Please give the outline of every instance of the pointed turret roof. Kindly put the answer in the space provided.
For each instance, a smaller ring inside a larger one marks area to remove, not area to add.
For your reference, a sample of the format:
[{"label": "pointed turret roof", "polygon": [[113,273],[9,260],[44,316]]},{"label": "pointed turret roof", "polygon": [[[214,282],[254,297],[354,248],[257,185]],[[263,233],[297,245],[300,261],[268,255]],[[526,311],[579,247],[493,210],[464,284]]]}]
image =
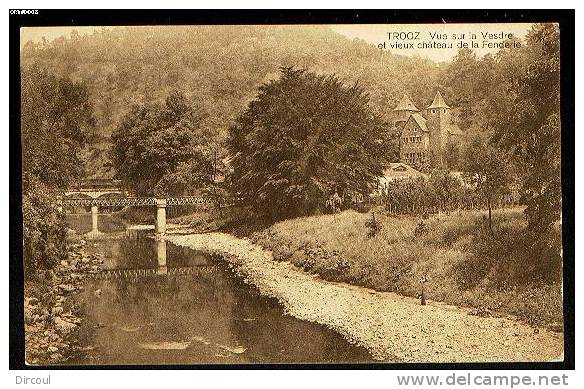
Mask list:
[{"label": "pointed turret roof", "polygon": [[404,94],[404,95],[394,110],[395,111],[411,111],[420,112],[417,108],[407,95],[408,94]]},{"label": "pointed turret roof", "polygon": [[428,109],[445,108],[450,108],[445,102],[442,96],[438,90],[437,92],[434,99],[432,103],[428,108]]}]

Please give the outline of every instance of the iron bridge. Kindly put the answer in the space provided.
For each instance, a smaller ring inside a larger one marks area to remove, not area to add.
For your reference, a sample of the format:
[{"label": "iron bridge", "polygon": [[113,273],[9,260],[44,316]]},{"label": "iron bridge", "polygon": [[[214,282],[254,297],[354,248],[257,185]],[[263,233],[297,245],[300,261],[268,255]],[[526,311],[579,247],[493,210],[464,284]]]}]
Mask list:
[{"label": "iron bridge", "polygon": [[62,206],[73,206],[82,207],[87,206],[110,207],[141,206],[160,206],[163,201],[165,206],[201,205],[211,205],[216,204],[216,200],[211,197],[189,196],[182,196],[178,197],[170,197],[162,199],[151,197],[121,197],[117,198],[113,197],[103,198],[61,198],[60,202]]}]

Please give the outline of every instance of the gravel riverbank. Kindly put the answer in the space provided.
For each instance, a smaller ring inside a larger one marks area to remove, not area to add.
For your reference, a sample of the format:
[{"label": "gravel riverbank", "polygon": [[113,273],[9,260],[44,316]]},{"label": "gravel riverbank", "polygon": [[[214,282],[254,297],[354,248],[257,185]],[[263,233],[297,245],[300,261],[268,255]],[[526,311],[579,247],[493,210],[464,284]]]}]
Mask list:
[{"label": "gravel riverbank", "polygon": [[314,275],[303,272],[290,263],[273,261],[272,253],[246,240],[222,233],[192,234],[176,229],[167,236],[168,241],[178,245],[223,255],[240,275],[259,289],[262,294],[277,298],[287,313],[300,319],[322,324],[340,333],[351,342],[364,345],[377,360],[401,362],[491,362],[548,361],[561,359],[563,354],[563,334],[535,328],[509,318],[481,317],[470,315],[470,310],[430,301],[424,307],[415,299],[341,283],[327,282]]}]

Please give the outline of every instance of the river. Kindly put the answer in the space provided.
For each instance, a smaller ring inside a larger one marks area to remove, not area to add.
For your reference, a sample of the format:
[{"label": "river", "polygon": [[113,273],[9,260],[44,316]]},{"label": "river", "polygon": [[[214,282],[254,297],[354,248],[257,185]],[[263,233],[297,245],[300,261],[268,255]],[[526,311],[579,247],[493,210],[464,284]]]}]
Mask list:
[{"label": "river", "polygon": [[[97,278],[87,282],[79,298],[85,317],[80,330],[81,342],[87,350],[72,363],[82,365],[218,364],[277,363],[349,363],[372,362],[372,358],[364,348],[349,343],[339,334],[321,325],[296,319],[286,315],[277,301],[260,295],[254,287],[243,282],[229,267],[226,262],[202,252],[196,252],[153,237],[153,230],[129,228],[115,216],[99,215],[99,239],[88,240],[87,252],[101,257],[104,261],[102,274]],[[81,235],[91,230],[91,215],[68,215],[68,226]]]}]

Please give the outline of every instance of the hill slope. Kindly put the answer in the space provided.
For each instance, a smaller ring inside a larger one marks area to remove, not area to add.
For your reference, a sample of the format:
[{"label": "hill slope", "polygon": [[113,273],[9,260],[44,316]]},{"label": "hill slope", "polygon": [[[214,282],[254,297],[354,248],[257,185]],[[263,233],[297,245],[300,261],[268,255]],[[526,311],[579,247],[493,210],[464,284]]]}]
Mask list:
[{"label": "hill slope", "polygon": [[162,27],[120,27],[82,36],[74,34],[43,44],[27,43],[20,54],[24,66],[36,63],[58,74],[85,81],[90,89],[97,120],[96,139],[85,155],[88,173],[94,176],[109,176],[114,174],[107,157],[111,132],[132,104],[163,98],[170,90],[179,89],[209,113],[208,125],[224,130],[255,95],[257,87],[262,83],[277,76],[280,66],[306,67],[317,72],[337,73],[347,83],[359,82],[369,91],[372,105],[382,114],[389,113],[403,93],[408,93],[419,107],[427,105],[435,92],[440,71],[436,64],[428,60],[381,54],[378,49],[360,40],[350,40],[326,27],[310,26],[166,26]]}]

